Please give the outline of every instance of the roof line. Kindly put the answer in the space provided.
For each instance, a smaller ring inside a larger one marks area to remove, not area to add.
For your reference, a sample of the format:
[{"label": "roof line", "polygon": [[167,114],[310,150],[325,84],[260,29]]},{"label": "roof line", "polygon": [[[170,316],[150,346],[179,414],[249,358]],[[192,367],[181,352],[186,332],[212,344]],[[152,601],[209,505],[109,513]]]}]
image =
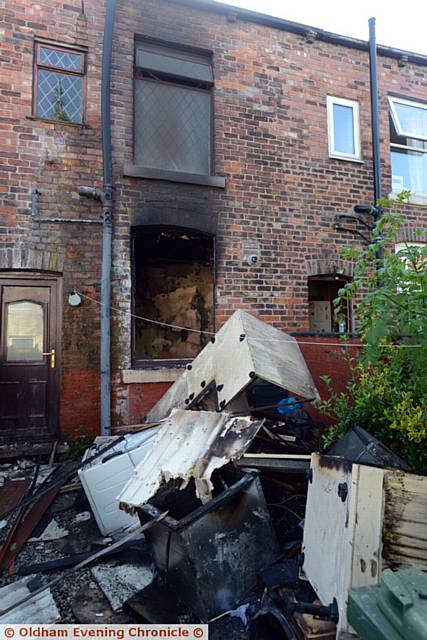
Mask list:
[{"label": "roof line", "polygon": [[[171,0],[177,4],[188,6],[202,10],[210,11],[225,15],[234,14],[240,19],[300,35],[306,37],[311,31],[318,40],[363,51],[369,51],[369,43],[366,41],[338,34],[314,27],[261,13],[213,0]],[[404,60],[411,63],[427,66],[427,55],[420,54],[383,45],[377,45],[378,54],[382,56],[393,58],[399,60]]]}]

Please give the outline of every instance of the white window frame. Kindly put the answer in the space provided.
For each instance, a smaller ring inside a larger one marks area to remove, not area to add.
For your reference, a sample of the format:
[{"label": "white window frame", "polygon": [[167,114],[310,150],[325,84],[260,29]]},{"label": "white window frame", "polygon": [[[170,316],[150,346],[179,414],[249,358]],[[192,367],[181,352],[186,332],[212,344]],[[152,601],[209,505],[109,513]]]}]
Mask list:
[{"label": "white window frame", "polygon": [[427,244],[426,243],[421,241],[407,241],[409,242],[402,241],[404,242],[399,242],[394,245],[395,250],[395,254],[396,254],[400,251],[405,249],[409,247],[423,247]]},{"label": "white window frame", "polygon": [[[328,138],[329,156],[334,158],[353,161],[361,161],[360,127],[359,114],[359,103],[353,100],[341,98],[333,96],[327,96],[327,110],[328,132]],[[351,108],[353,115],[354,149],[355,150],[354,154],[339,152],[335,150],[335,143],[333,111],[334,105],[339,105]]]},{"label": "white window frame", "polygon": [[[419,248],[425,247],[427,243],[423,242],[413,241],[405,242],[401,242],[395,243],[394,248],[394,253],[397,254],[401,251],[407,249],[411,247],[421,247]],[[410,270],[410,266],[407,260],[405,260],[405,268],[406,271]],[[398,286],[396,291],[401,292],[402,288]],[[401,260],[404,260],[402,257]]]},{"label": "white window frame", "polygon": [[398,135],[407,138],[423,140],[427,140],[427,136],[416,135],[412,132],[404,131],[401,126],[400,121],[395,108],[396,103],[423,109],[427,111],[427,104],[417,101],[410,100],[406,99],[393,97],[389,96],[388,98],[390,109],[391,114],[396,131]]}]

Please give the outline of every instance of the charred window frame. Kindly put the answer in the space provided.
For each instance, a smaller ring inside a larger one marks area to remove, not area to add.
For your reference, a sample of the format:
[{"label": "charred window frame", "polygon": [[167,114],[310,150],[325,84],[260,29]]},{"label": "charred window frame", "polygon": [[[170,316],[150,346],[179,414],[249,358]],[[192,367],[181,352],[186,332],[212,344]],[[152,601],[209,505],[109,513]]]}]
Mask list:
[{"label": "charred window frame", "polygon": [[[191,361],[210,339],[210,335],[170,329],[148,323],[134,316],[142,316],[161,322],[187,327],[190,323],[184,318],[176,318],[173,314],[165,318],[151,303],[153,299],[153,292],[156,288],[153,282],[157,275],[151,270],[159,265],[170,269],[170,273],[160,279],[160,285],[156,295],[165,297],[176,291],[167,283],[173,278],[178,282],[180,277],[186,278],[186,263],[189,274],[191,265],[197,263],[205,265],[205,275],[210,269],[210,310],[209,317],[201,317],[200,324],[191,328],[208,332],[215,332],[215,235],[176,226],[160,225],[149,225],[132,228],[132,336],[131,340],[132,358],[132,367],[140,368],[178,367]],[[162,353],[159,357],[148,349],[144,348],[149,341],[151,335],[170,340],[175,351],[177,345],[193,340],[192,352],[187,354]],[[182,242],[189,244],[188,250],[182,251]],[[184,263],[181,274],[177,266],[180,262]],[[194,341],[197,336],[199,344]]]},{"label": "charred window frame", "polygon": [[134,93],[134,165],[151,173],[149,177],[157,177],[156,172],[167,172],[173,175],[206,177],[214,175],[213,94],[214,79],[211,53],[187,47],[180,47],[147,39],[137,40],[135,47]]},{"label": "charred window frame", "polygon": [[73,124],[83,124],[85,120],[86,94],[86,78],[87,74],[86,51],[77,47],[70,47],[36,40],[34,48],[33,89],[33,105],[32,112],[34,117],[45,120],[56,121]]}]

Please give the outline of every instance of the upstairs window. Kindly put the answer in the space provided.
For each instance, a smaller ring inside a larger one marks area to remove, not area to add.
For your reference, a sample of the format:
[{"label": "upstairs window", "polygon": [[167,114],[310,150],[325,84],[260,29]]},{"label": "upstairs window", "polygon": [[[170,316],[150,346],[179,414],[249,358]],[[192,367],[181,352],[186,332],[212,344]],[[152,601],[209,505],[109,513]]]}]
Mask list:
[{"label": "upstairs window", "polygon": [[337,97],[327,96],[327,102],[328,134],[329,154],[331,157],[348,160],[361,160],[359,121],[359,107],[358,102]]},{"label": "upstairs window", "polygon": [[66,122],[83,123],[84,112],[85,52],[77,50],[59,47],[37,42],[35,46],[35,74],[34,97],[34,115],[40,118]]},{"label": "upstairs window", "polygon": [[135,128],[134,135],[134,160],[135,164],[149,169],[208,176],[212,174],[212,138],[211,134],[213,73],[210,56],[151,43],[140,43],[136,45],[135,60],[136,67],[135,76],[134,111]]},{"label": "upstairs window", "polygon": [[410,190],[412,194],[427,195],[427,104],[412,101],[404,99],[389,97],[390,113],[390,131],[392,178],[392,191],[397,194],[403,190]]}]

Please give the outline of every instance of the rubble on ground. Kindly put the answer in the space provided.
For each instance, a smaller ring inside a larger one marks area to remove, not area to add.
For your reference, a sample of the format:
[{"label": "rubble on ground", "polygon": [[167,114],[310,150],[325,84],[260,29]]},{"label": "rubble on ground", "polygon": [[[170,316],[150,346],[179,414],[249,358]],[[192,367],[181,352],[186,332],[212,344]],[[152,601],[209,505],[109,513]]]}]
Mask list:
[{"label": "rubble on ground", "polygon": [[0,598],[0,620],[80,622],[93,624],[208,622],[210,637],[244,640],[343,638],[354,632],[347,618],[347,594],[357,587],[378,587],[387,567],[427,569],[427,491],[427,478],[412,474],[406,464],[356,425],[327,455],[317,454],[322,427],[310,417],[309,405],[318,394],[295,340],[244,312],[236,312],[148,415],[150,422],[138,432],[96,439],[80,461],[55,462],[55,453],[0,462]]}]

